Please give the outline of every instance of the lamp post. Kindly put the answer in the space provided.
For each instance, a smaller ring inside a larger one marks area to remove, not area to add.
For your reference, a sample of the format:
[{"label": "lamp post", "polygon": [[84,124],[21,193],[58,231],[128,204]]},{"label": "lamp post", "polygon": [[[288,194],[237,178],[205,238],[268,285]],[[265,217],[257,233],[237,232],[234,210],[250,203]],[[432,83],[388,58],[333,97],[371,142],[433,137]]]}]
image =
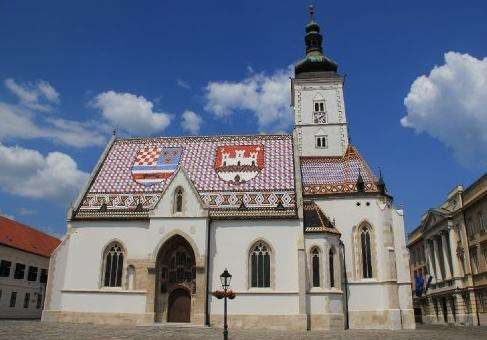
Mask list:
[{"label": "lamp post", "polygon": [[223,273],[220,276],[221,284],[224,291],[224,323],[223,338],[224,340],[228,340],[228,335],[227,314],[227,291],[230,285],[231,280],[232,276],[228,271],[226,268]]}]

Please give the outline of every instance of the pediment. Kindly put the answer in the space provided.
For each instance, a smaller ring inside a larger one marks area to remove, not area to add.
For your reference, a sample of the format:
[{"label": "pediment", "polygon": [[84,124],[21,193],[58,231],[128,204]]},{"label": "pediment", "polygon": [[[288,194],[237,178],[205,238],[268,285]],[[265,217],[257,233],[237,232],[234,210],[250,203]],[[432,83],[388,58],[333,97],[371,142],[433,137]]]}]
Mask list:
[{"label": "pediment", "polygon": [[[183,167],[179,167],[170,182],[150,216],[151,217],[208,217],[208,207],[204,204],[193,183],[190,179]],[[183,198],[182,211],[177,213],[176,208],[176,190],[182,189]]]},{"label": "pediment", "polygon": [[427,213],[423,220],[423,223],[422,223],[425,228],[429,228],[434,226],[445,219],[449,217],[449,216],[448,212],[441,209],[430,209]]}]

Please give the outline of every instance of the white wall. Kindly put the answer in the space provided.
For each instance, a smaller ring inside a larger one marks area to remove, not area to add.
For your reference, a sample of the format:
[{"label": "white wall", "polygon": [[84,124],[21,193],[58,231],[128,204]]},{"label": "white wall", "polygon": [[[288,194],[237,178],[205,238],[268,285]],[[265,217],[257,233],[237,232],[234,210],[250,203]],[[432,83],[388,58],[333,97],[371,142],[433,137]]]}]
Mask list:
[{"label": "white wall", "polygon": [[[298,220],[241,220],[237,221],[214,221],[211,225],[210,262],[210,291],[221,290],[219,276],[226,267],[232,275],[231,289],[237,292],[238,303],[234,303],[228,313],[237,314],[298,314],[298,262],[297,243],[303,233]],[[258,240],[265,240],[272,248],[271,265],[271,288],[250,288],[248,263],[250,247]],[[211,298],[210,313],[215,314],[222,314],[221,300]]]},{"label": "white wall", "polygon": [[[37,299],[38,293],[42,295],[43,300],[45,296],[44,287],[40,282],[41,269],[48,269],[49,265],[49,259],[41,256],[29,253],[16,249],[0,245],[0,260],[11,261],[10,273],[8,277],[0,277],[0,318],[40,318],[42,309],[37,307]],[[25,264],[24,279],[14,279],[15,268],[17,263]],[[37,277],[36,281],[28,281],[28,273],[30,265],[38,268]],[[10,301],[12,292],[16,292],[16,303],[14,307],[10,307]],[[28,307],[24,309],[24,300],[27,292],[30,297]]]},{"label": "white wall", "polygon": [[63,310],[80,312],[99,313],[145,313],[146,305],[146,296],[142,293],[130,293],[122,292],[118,293],[114,292],[95,293],[83,292],[66,292],[62,292]]},{"label": "white wall", "polygon": [[[294,79],[294,96],[295,126],[298,131],[298,143],[302,146],[301,155],[308,156],[322,156],[343,155],[348,145],[348,132],[346,124],[346,119],[345,106],[343,95],[343,84],[341,78],[324,78],[310,80]],[[313,105],[315,100],[325,100],[325,108],[327,120],[326,124],[315,124],[313,116]],[[315,148],[315,135],[328,135],[328,148]]]},{"label": "white wall", "polygon": [[[401,282],[409,281],[408,268],[406,264],[408,260],[407,251],[405,247],[404,226],[402,212],[398,213],[395,209],[379,198],[369,197],[349,197],[333,199],[319,199],[315,201],[331,220],[335,219],[336,227],[341,233],[341,238],[345,247],[345,256],[347,272],[347,277],[349,284],[349,310],[377,310],[389,308],[389,297],[386,286],[380,283],[386,281],[390,281],[389,249],[384,246],[385,239],[388,235],[391,226],[394,234],[394,248],[396,255],[397,280]],[[376,247],[377,251],[376,261],[376,272],[373,279],[360,279],[355,277],[355,268],[352,238],[353,228],[363,222],[367,221],[374,229]],[[408,305],[405,300],[403,306]]]}]

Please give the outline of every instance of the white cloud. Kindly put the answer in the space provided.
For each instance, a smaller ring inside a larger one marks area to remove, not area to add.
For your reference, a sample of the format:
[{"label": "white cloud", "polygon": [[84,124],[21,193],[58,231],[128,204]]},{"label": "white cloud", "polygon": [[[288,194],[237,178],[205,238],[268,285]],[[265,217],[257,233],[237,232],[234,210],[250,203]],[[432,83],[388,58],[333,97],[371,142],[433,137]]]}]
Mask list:
[{"label": "white cloud", "polygon": [[64,205],[71,203],[75,195],[87,179],[89,175],[78,168],[77,164],[69,155],[59,152],[52,152],[45,156],[35,150],[23,148],[18,146],[8,147],[0,144],[0,189],[9,193],[25,197],[45,199],[55,201]]},{"label": "white cloud", "polygon": [[418,77],[412,84],[409,92],[404,101],[407,111],[407,115],[401,119],[402,126],[414,129],[417,133],[425,132],[439,140],[453,150],[456,158],[464,164],[472,164],[487,165],[487,58],[480,60],[467,54],[449,52],[444,55],[445,61],[444,65],[434,67],[429,74]]},{"label": "white cloud", "polygon": [[191,87],[188,82],[187,82],[183,80],[178,78],[176,81],[177,85],[182,88],[186,89],[190,89]]},{"label": "white cloud", "polygon": [[264,73],[254,73],[241,81],[237,82],[224,81],[222,82],[211,82],[207,85],[205,95],[207,102],[205,108],[208,111],[212,112],[218,117],[222,117],[232,115],[238,110],[250,111],[254,114],[261,130],[270,130],[274,131],[286,129],[292,124],[292,111],[290,107],[290,82],[289,78],[292,74],[291,67],[277,71],[272,74],[268,75]]},{"label": "white cloud", "polygon": [[181,123],[183,130],[187,131],[193,134],[198,134],[200,129],[201,125],[203,122],[202,118],[199,115],[192,111],[186,110],[183,114],[183,119]]},{"label": "white cloud", "polygon": [[25,216],[32,215],[36,213],[36,211],[34,210],[23,207],[19,209],[18,212],[20,215]]},{"label": "white cloud", "polygon": [[59,104],[59,94],[54,87],[53,87],[46,81],[42,80],[38,80],[34,82],[18,83],[13,79],[9,78],[4,81],[5,86],[14,94],[18,97],[21,103],[30,109],[42,111],[49,111],[53,108],[46,103]]},{"label": "white cloud", "polygon": [[90,104],[94,107],[100,109],[102,116],[109,122],[116,125],[116,127],[132,133],[141,134],[153,133],[157,131],[162,131],[170,124],[170,115],[166,113],[153,111],[153,103],[142,96],[138,96],[128,93],[119,93],[112,91],[108,91],[98,94]]},{"label": "white cloud", "polygon": [[105,144],[104,130],[96,122],[80,122],[45,116],[38,117],[35,112],[22,106],[8,104],[0,101],[0,120],[2,128],[0,130],[0,140],[16,138],[26,139],[41,138],[50,139],[58,143],[62,143],[76,147],[99,146]]}]

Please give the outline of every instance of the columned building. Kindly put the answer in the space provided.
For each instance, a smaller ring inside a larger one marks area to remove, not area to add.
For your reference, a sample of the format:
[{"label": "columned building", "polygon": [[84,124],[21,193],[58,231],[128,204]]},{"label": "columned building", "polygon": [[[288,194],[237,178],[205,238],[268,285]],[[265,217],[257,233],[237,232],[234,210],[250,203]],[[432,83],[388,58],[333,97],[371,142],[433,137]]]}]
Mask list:
[{"label": "columned building", "polygon": [[306,56],[295,67],[295,74],[290,83],[295,120],[293,134],[226,136],[188,136],[133,138],[113,138],[106,147],[84,188],[68,213],[67,233],[51,264],[46,306],[42,320],[55,321],[142,324],[176,322],[222,326],[223,306],[211,293],[221,288],[219,276],[226,267],[233,276],[231,287],[237,297],[230,302],[229,323],[231,327],[301,330],[309,329],[378,328],[393,329],[414,328],[408,260],[409,256],[405,242],[403,211],[395,208],[381,176],[376,177],[356,147],[349,143],[344,95],[343,78],[338,72],[338,65],[323,53],[321,28],[312,17],[305,29]]},{"label": "columned building", "polygon": [[[446,200],[440,207],[430,209],[423,216],[420,226],[410,233],[408,247],[411,254],[411,260],[410,271],[413,283],[413,297],[415,313],[424,323],[444,323],[470,325],[486,324],[487,302],[485,298],[487,282],[484,278],[486,272],[487,242],[486,231],[487,227],[484,223],[484,217],[487,212],[487,175],[485,175],[465,190],[460,186],[455,187],[448,195]],[[424,281],[424,285],[417,291],[417,285]]]}]

